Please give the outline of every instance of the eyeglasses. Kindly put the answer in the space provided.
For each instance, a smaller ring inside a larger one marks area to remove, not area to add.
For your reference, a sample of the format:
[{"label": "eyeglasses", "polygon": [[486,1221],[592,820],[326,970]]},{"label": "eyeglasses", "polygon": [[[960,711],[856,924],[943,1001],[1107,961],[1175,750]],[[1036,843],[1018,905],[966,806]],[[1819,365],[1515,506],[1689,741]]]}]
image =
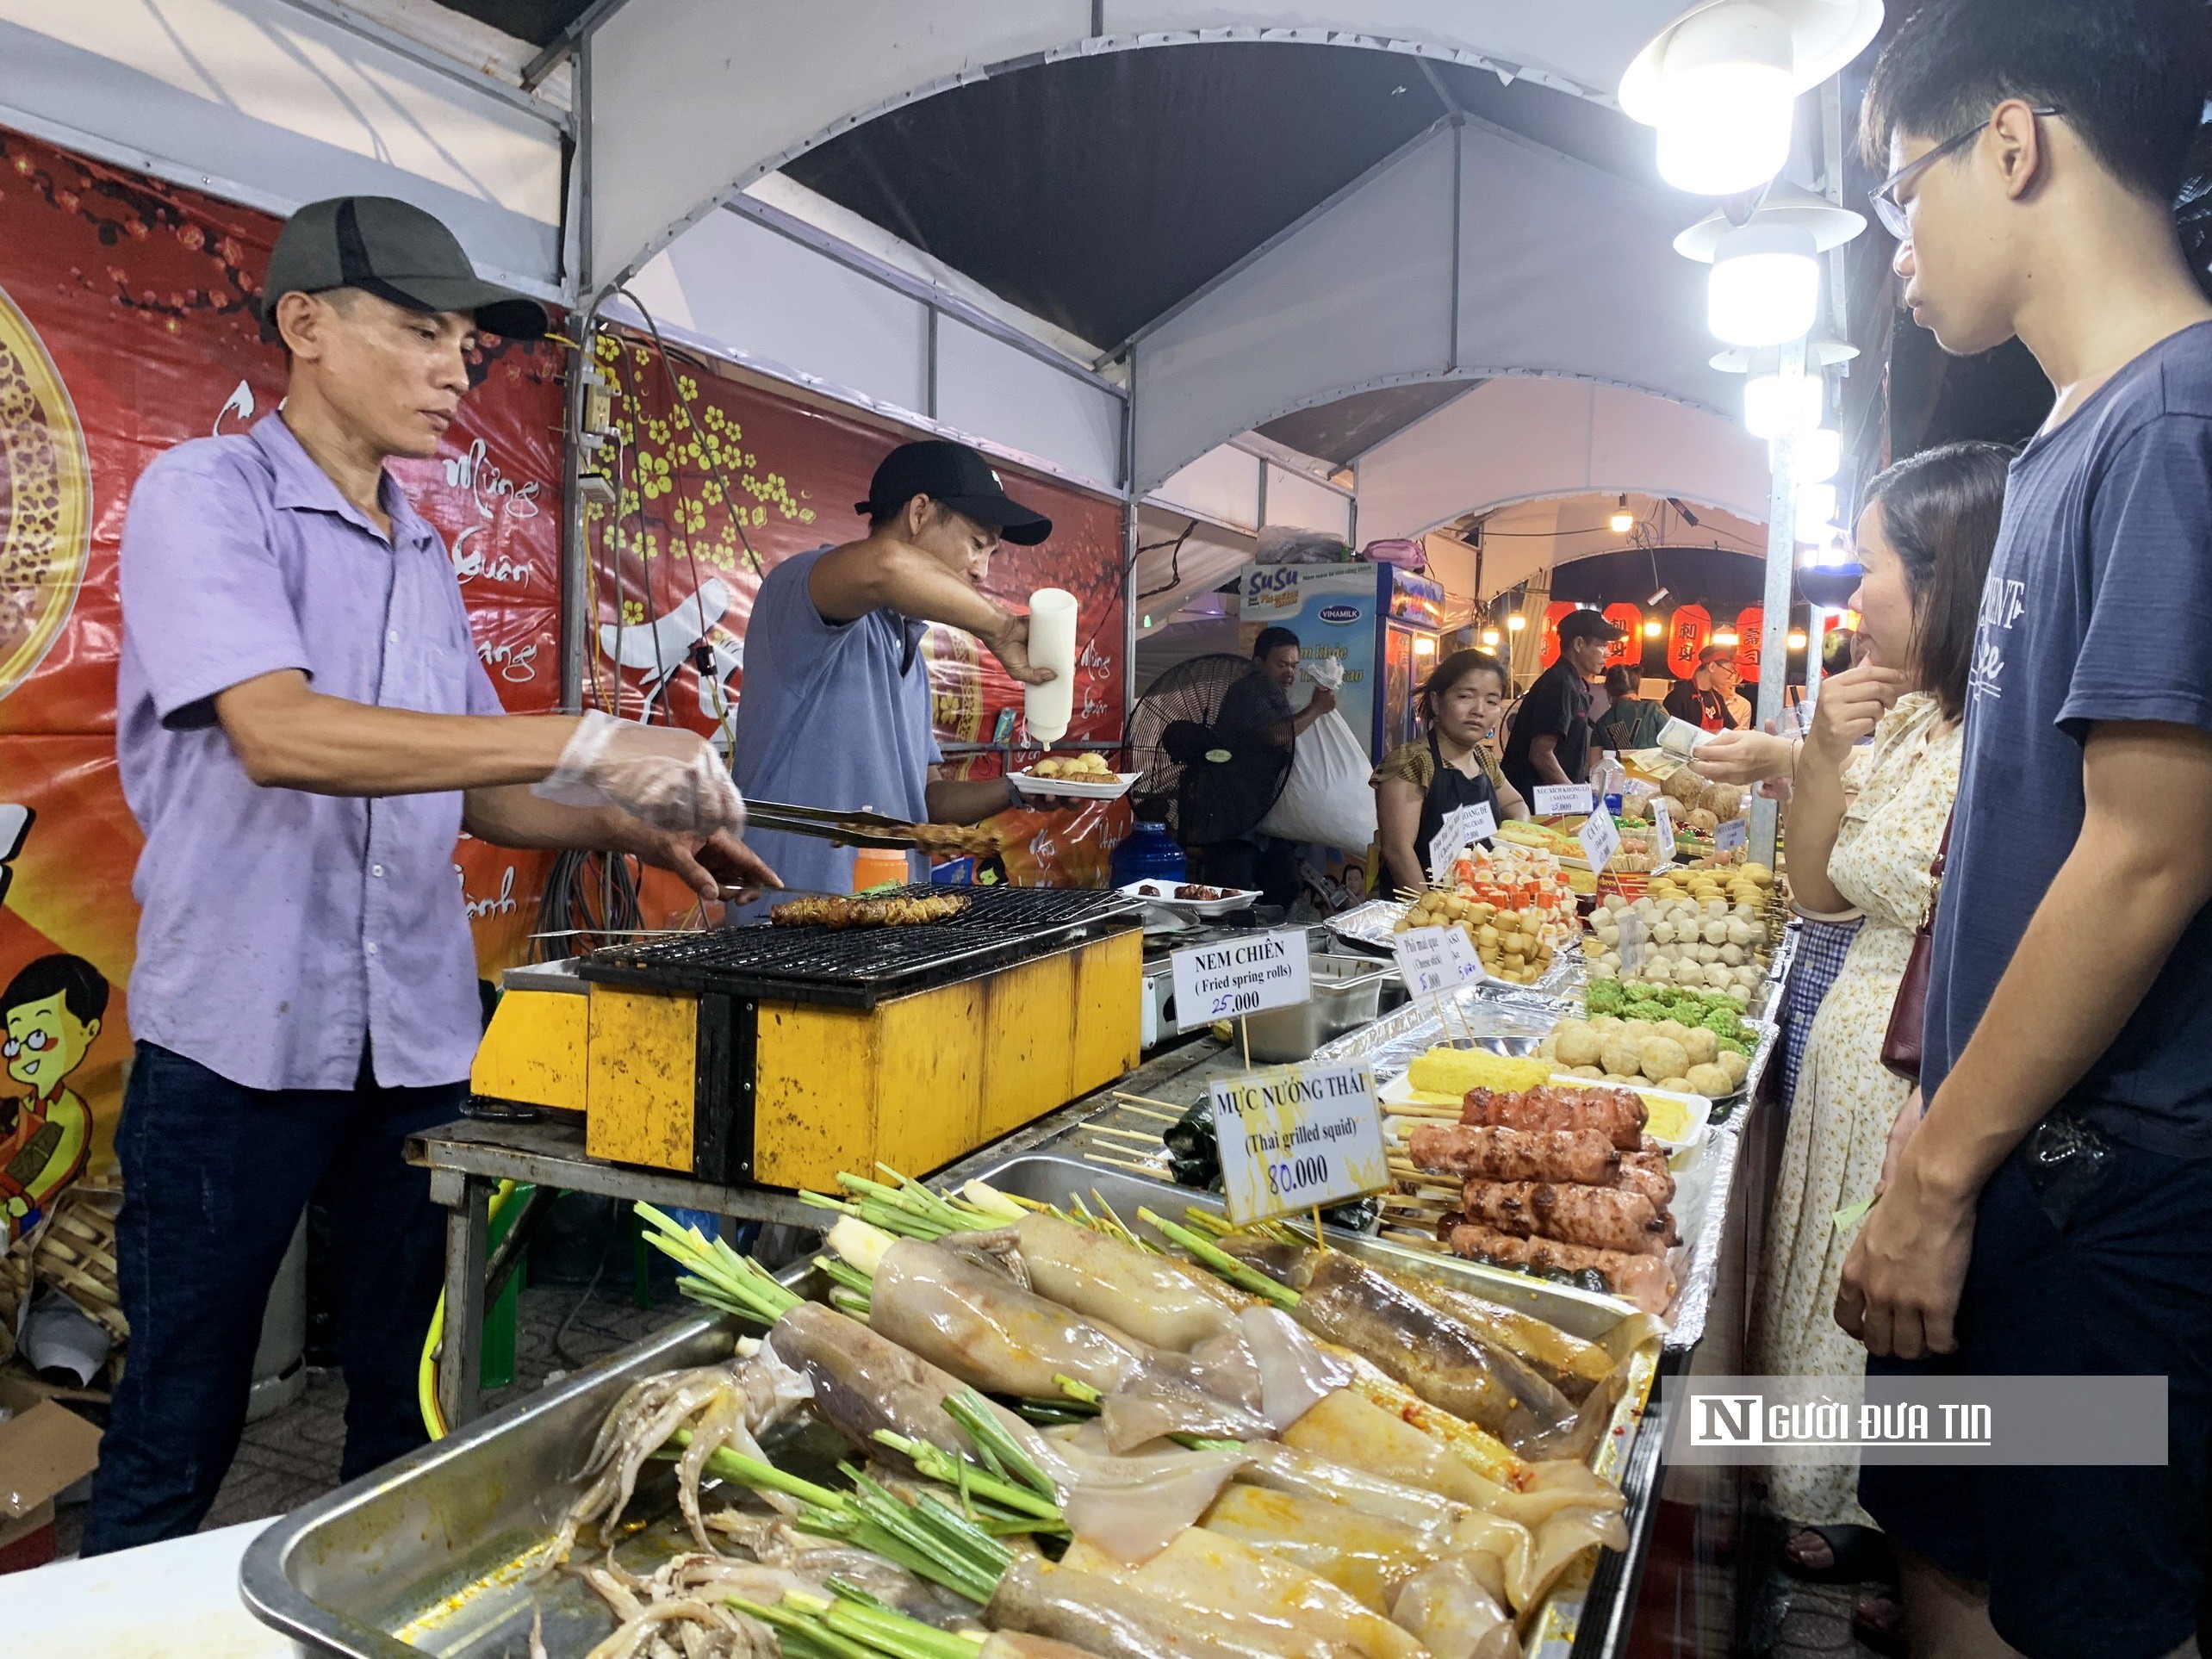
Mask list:
[{"label": "eyeglasses", "polygon": [[11,1036],[0,1044],[0,1055],[10,1059],[17,1058],[26,1048],[35,1053],[44,1051],[54,1041],[48,1034],[41,1030],[34,1029],[20,1041]]},{"label": "eyeglasses", "polygon": [[[1868,197],[1878,219],[1896,240],[1907,243],[1912,239],[1907,210],[1898,196],[1901,190],[1938,160],[1974,141],[1988,124],[1986,121],[1944,141],[1890,177]],[[2056,107],[2034,108],[2029,112],[2037,119],[2061,116],[2065,111]]]}]

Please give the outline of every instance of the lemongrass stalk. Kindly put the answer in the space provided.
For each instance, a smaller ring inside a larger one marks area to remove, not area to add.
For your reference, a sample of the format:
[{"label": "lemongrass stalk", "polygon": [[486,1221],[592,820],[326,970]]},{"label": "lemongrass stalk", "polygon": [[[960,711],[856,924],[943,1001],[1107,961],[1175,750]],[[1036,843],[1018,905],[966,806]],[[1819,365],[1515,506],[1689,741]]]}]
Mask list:
[{"label": "lemongrass stalk", "polygon": [[1286,1310],[1296,1309],[1301,1299],[1299,1294],[1234,1258],[1190,1228],[1166,1220],[1147,1209],[1139,1209],[1139,1217],[1228,1282]]},{"label": "lemongrass stalk", "polygon": [[[711,1475],[755,1490],[780,1493],[832,1511],[848,1507],[848,1495],[793,1476],[763,1460],[754,1458],[725,1448],[718,1449],[706,1461],[705,1470]],[[678,1430],[671,1438],[677,1446],[688,1446],[693,1438],[690,1430]]]},{"label": "lemongrass stalk", "polygon": [[907,1457],[925,1478],[957,1488],[966,1497],[977,1497],[1010,1513],[1011,1518],[1025,1518],[1048,1526],[1064,1522],[1057,1503],[1029,1488],[973,1466],[966,1459],[925,1442],[910,1438],[881,1428],[872,1438]]},{"label": "lemongrass stalk", "polygon": [[1028,1213],[1021,1199],[1001,1191],[980,1178],[971,1178],[960,1189],[960,1196],[979,1214],[995,1216],[1005,1223],[1017,1222]]},{"label": "lemongrass stalk", "polygon": [[1103,1392],[1097,1388],[1062,1374],[1056,1373],[1053,1380],[1070,1399],[1084,1405],[1097,1406],[1103,1400]]},{"label": "lemongrass stalk", "polygon": [[867,1277],[874,1277],[885,1254],[898,1240],[894,1234],[850,1216],[841,1219],[830,1231],[826,1241],[830,1250]]},{"label": "lemongrass stalk", "polygon": [[983,1396],[972,1388],[946,1398],[943,1408],[986,1457],[1041,1498],[1051,1501],[1057,1508],[1059,1500],[1059,1490],[1048,1474],[997,1419]]},{"label": "lemongrass stalk", "polygon": [[880,1650],[832,1631],[820,1618],[756,1602],[733,1594],[724,1597],[725,1604],[765,1625],[777,1633],[779,1645],[790,1659],[792,1650],[784,1646],[786,1639],[793,1639],[802,1650],[809,1649],[842,1659],[880,1659]]},{"label": "lemongrass stalk", "polygon": [[833,1308],[848,1317],[865,1325],[871,1317],[872,1300],[867,1296],[842,1286],[834,1286],[829,1293],[829,1300]]}]

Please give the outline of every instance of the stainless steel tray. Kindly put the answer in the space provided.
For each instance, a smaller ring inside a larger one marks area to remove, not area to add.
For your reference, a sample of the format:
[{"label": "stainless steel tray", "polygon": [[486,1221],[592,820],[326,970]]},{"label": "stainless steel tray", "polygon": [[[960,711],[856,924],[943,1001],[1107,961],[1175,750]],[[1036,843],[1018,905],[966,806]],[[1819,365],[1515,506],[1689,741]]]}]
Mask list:
[{"label": "stainless steel tray", "polygon": [[554,1659],[578,1659],[615,1628],[612,1615],[588,1588],[568,1574],[528,1581],[525,1568],[581,1488],[575,1476],[607,1410],[632,1381],[663,1370],[712,1363],[731,1354],[736,1327],[721,1320],[690,1319],[279,1519],[250,1544],[240,1566],[239,1595],[254,1615],[291,1637],[298,1653],[352,1659],[419,1659],[426,1653],[461,1659],[525,1659],[534,1606],[544,1611],[545,1647]]},{"label": "stainless steel tray", "polygon": [[[1585,1340],[1600,1340],[1635,1310],[1619,1300],[1449,1256],[1403,1249],[1345,1229],[1323,1228],[1329,1246],[1400,1272],[1445,1283],[1532,1314]],[[1095,1195],[1112,1206],[1124,1222],[1165,1243],[1136,1218],[1140,1206],[1176,1219],[1187,1206],[1220,1214],[1222,1203],[1218,1196],[1114,1173],[1090,1163],[1039,1152],[1018,1155],[984,1171],[983,1178],[1008,1193],[1057,1203],[1075,1194]],[[1627,1504],[1623,1519],[1632,1541],[1647,1540],[1657,1494],[1650,1454],[1637,1457],[1657,1364],[1648,1349],[1637,1358],[1594,1467],[1622,1486]],[[1525,1650],[1532,1655],[1566,1654],[1583,1617],[1589,1580],[1586,1572],[1569,1575],[1527,1620]],[[1289,1225],[1310,1238],[1313,1229],[1294,1221]]]},{"label": "stainless steel tray", "polygon": [[[1387,955],[1393,954],[1394,928],[1411,906],[1405,901],[1376,898],[1327,919],[1325,925],[1343,941]],[[1543,994],[1560,994],[1580,984],[1584,972],[1579,951],[1563,948],[1546,973],[1528,988],[1499,985],[1501,990],[1525,989]]]}]

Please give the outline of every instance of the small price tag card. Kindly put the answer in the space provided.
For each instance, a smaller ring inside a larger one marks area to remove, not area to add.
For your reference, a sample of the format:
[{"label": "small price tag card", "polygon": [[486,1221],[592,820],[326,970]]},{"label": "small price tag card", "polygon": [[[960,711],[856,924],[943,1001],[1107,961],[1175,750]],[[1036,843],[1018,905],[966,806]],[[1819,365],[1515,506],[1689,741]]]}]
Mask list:
[{"label": "small price tag card", "polygon": [[1620,837],[1618,827],[1610,812],[1600,809],[1593,811],[1578,832],[1578,836],[1594,872],[1603,872],[1620,848]]},{"label": "small price tag card", "polygon": [[1293,929],[1246,935],[1175,953],[1171,959],[1178,1022],[1186,1028],[1208,1022],[1302,1003],[1311,997],[1309,944],[1304,929]]},{"label": "small price tag card", "polygon": [[1224,1180],[1224,1195],[1231,1221],[1240,1227],[1383,1190],[1390,1184],[1372,1065],[1359,1063],[1295,1066],[1215,1082],[1209,1090]]},{"label": "small price tag card", "polygon": [[1675,856],[1676,847],[1675,833],[1671,817],[1671,803],[1663,795],[1652,799],[1651,809],[1654,829],[1653,852],[1655,866],[1664,864]]},{"label": "small price tag card", "polygon": [[1428,850],[1432,879],[1440,884],[1447,879],[1451,864],[1460,851],[1476,841],[1487,841],[1495,835],[1496,827],[1494,810],[1485,802],[1458,807],[1447,816]]},{"label": "small price tag card", "polygon": [[1618,948],[1622,974],[1631,974],[1640,970],[1643,964],[1648,944],[1648,929],[1644,917],[1630,910],[1625,910],[1619,913],[1619,939]]},{"label": "small price tag card", "polygon": [[1749,836],[1749,824],[1747,819],[1737,817],[1720,823],[1716,830],[1715,843],[1718,851],[1724,852],[1742,848],[1747,846]]},{"label": "small price tag card", "polygon": [[1563,816],[1588,813],[1594,809],[1594,794],[1588,784],[1537,785],[1531,811],[1538,817]]},{"label": "small price tag card", "polygon": [[1450,991],[1486,978],[1477,952],[1465,930],[1456,925],[1414,928],[1393,937],[1399,971],[1411,997],[1415,997]]}]

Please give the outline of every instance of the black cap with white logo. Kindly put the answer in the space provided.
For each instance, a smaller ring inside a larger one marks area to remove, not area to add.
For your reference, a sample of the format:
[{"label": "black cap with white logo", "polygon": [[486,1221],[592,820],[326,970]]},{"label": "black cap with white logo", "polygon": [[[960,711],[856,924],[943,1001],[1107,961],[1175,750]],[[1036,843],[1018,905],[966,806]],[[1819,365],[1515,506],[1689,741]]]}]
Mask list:
[{"label": "black cap with white logo", "polygon": [[923,440],[903,444],[887,455],[873,474],[867,499],[855,504],[855,512],[875,518],[898,514],[916,495],[926,495],[981,525],[996,529],[1005,542],[1029,546],[1044,541],[1051,534],[1051,519],[1008,498],[997,474],[981,453],[968,445],[948,440]]},{"label": "black cap with white logo", "polygon": [[287,292],[316,293],[340,288],[362,289],[414,312],[471,314],[480,330],[517,340],[538,339],[548,331],[548,319],[543,305],[519,293],[480,279],[453,233],[431,214],[401,200],[378,196],[348,196],[316,202],[300,208],[282,227],[271,254],[260,308],[265,332],[273,331],[276,305]]}]

